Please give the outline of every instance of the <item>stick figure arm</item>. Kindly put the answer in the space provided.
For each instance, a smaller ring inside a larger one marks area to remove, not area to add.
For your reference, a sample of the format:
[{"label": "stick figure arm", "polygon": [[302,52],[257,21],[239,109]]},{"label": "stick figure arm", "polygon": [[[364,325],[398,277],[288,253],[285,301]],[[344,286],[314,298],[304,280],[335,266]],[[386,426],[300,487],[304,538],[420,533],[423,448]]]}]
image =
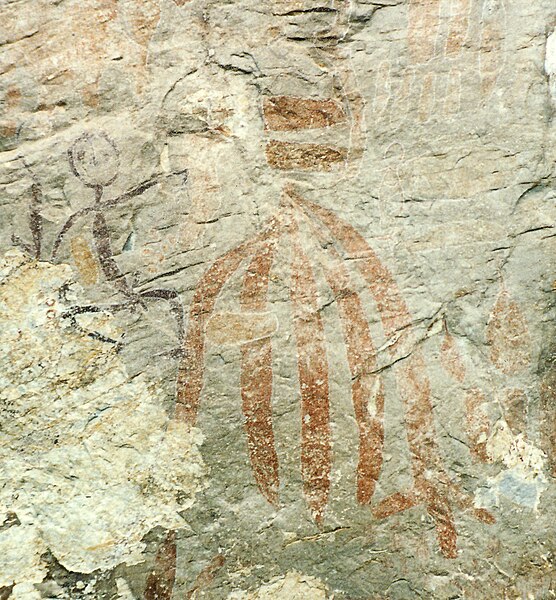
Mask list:
[{"label": "stick figure arm", "polygon": [[184,175],[184,182],[187,181],[187,170],[179,171],[154,175],[123,194],[114,198],[105,201],[102,205],[102,207],[111,207],[126,201],[142,194],[152,187],[173,176],[180,175]]}]

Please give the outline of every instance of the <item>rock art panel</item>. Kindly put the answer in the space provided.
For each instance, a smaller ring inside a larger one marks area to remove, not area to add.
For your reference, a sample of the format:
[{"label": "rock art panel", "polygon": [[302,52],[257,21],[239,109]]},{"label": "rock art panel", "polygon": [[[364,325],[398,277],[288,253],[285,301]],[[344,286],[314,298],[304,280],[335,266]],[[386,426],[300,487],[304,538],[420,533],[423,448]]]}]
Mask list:
[{"label": "rock art panel", "polygon": [[555,493],[554,343],[554,208],[553,31],[556,11],[549,1],[517,5],[501,0],[353,0],[207,1],[89,2],[30,0],[0,7],[7,31],[0,35],[0,437],[0,599],[62,600],[216,598],[545,598],[555,589],[551,531]]},{"label": "rock art panel", "polygon": [[[291,187],[286,189],[283,201],[284,213],[274,218],[262,232],[217,260],[206,273],[195,294],[199,300],[192,307],[189,317],[190,329],[186,336],[184,356],[188,357],[179,372],[176,417],[194,425],[197,419],[204,384],[205,354],[204,327],[224,286],[246,260],[262,246],[252,261],[246,276],[252,286],[254,264],[257,275],[265,277],[256,289],[266,289],[268,273],[272,267],[269,244],[276,244],[281,237],[291,238],[289,245],[292,249],[290,296],[294,317],[293,325],[297,348],[298,377],[301,405],[301,469],[307,503],[317,523],[322,522],[330,491],[330,445],[329,368],[326,357],[326,343],[322,321],[318,307],[318,288],[309,258],[302,246],[298,220],[308,221],[309,227],[316,231],[326,228],[338,249],[327,250],[338,265],[333,272],[324,267],[330,287],[344,297],[340,314],[352,377],[352,397],[360,434],[357,499],[362,503],[370,503],[382,462],[384,396],[379,377],[372,375],[372,366],[361,364],[363,351],[372,352],[373,347],[356,293],[345,288],[349,277],[338,250],[360,259],[356,264],[374,297],[386,333],[395,338],[393,344],[399,346],[408,341],[395,333],[409,315],[389,272],[356,230],[336,217],[334,213],[308,201]],[[455,558],[457,534],[448,498],[453,497],[460,507],[471,508],[471,500],[447,479],[436,444],[425,363],[414,354],[400,370],[400,386],[406,405],[407,438],[411,449],[415,489],[408,492],[397,493],[379,503],[373,514],[381,518],[423,503],[436,522],[440,547],[447,557]],[[258,344],[256,363],[247,363],[248,374],[257,376],[259,406],[255,415],[249,405],[246,420],[252,466],[260,491],[272,503],[276,503],[279,484],[279,463],[272,443],[274,439],[270,402],[272,398],[271,346]],[[434,469],[445,487],[441,493],[428,480],[427,469]],[[487,522],[495,520],[486,510],[475,510],[476,517]],[[253,384],[248,383],[243,397],[251,400]],[[321,265],[329,264],[325,254]],[[363,333],[354,333],[359,326]]]}]

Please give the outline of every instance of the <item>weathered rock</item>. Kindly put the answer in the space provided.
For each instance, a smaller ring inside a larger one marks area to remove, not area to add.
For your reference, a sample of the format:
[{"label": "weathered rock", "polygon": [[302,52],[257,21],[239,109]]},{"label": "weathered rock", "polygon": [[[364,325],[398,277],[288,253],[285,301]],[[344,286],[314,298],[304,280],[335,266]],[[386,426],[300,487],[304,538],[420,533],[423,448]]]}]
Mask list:
[{"label": "weathered rock", "polygon": [[553,1],[465,0],[237,0],[9,0],[0,7],[0,253],[0,599],[342,598],[348,600],[430,598],[548,598],[556,593],[554,520],[556,463],[555,326],[556,9]]}]

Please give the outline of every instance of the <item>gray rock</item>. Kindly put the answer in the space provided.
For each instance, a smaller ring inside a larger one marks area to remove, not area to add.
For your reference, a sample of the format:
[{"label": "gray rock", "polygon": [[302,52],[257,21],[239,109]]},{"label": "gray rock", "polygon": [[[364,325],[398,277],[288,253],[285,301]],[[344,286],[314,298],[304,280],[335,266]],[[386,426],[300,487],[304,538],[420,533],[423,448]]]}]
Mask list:
[{"label": "gray rock", "polygon": [[276,0],[272,2],[207,0],[7,0],[0,9],[4,29],[0,35],[0,347],[0,454],[0,599],[271,599],[548,598],[555,594],[556,361],[554,357],[555,217],[556,8],[550,0],[522,3],[505,0]]}]

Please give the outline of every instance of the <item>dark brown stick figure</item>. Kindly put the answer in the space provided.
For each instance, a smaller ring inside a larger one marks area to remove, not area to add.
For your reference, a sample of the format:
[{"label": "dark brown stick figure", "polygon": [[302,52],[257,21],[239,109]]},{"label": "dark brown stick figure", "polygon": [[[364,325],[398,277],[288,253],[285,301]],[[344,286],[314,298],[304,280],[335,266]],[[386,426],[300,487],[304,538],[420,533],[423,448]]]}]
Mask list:
[{"label": "dark brown stick figure", "polygon": [[[109,230],[105,215],[107,210],[140,195],[171,176],[183,176],[183,182],[187,181],[187,171],[173,172],[166,174],[158,173],[122,194],[105,200],[105,193],[118,177],[120,164],[118,149],[114,141],[104,132],[94,133],[88,132],[77,138],[68,151],[68,159],[72,172],[85,186],[94,192],[94,203],[77,211],[70,215],[61,228],[54,241],[49,259],[54,262],[70,229],[82,218],[92,215],[92,230],[95,252],[102,271],[105,277],[124,297],[124,301],[102,307],[92,305],[76,306],[64,313],[63,317],[69,318],[74,326],[83,331],[77,321],[77,315],[86,313],[107,311],[112,313],[125,310],[147,309],[147,302],[151,300],[166,300],[178,325],[178,338],[183,339],[183,306],[178,293],[174,290],[160,288],[137,292],[135,288],[136,283],[132,281],[122,272],[114,258]],[[29,226],[33,239],[33,245],[27,244],[16,236],[12,236],[13,242],[38,261],[43,251],[41,206],[42,196],[40,185],[27,163],[23,162],[33,178],[34,182],[31,189],[32,195],[29,214]],[[98,333],[86,331],[87,335],[105,341],[113,343],[117,342]]]}]

